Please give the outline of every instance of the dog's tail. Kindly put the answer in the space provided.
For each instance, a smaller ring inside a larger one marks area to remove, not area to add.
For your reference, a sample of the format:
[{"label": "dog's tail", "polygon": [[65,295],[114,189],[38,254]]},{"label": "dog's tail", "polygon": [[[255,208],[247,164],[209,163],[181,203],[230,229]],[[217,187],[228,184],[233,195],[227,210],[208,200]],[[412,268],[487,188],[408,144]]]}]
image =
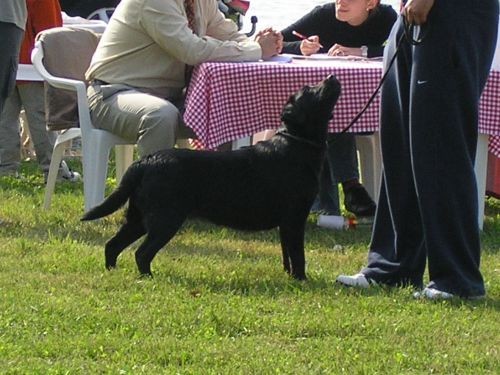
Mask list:
[{"label": "dog's tail", "polygon": [[143,169],[138,166],[140,164],[134,163],[125,173],[118,187],[100,204],[94,207],[83,215],[81,221],[93,220],[107,216],[116,211],[125,204],[136,188],[139,184],[138,182],[142,177],[143,173]]}]

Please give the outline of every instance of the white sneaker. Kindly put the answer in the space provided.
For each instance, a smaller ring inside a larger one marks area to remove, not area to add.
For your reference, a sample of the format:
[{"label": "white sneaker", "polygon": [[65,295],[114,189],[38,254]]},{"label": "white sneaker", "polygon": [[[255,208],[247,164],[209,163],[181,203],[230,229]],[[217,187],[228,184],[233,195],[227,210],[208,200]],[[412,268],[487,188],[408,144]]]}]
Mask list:
[{"label": "white sneaker", "polygon": [[349,287],[365,288],[369,288],[371,286],[376,286],[377,284],[375,281],[367,277],[363,274],[359,273],[352,276],[346,275],[339,275],[336,280],[336,282]]},{"label": "white sneaker", "polygon": [[455,297],[455,295],[447,292],[441,291],[437,289],[430,287],[426,287],[421,291],[415,292],[413,295],[414,298],[418,299],[420,298],[432,300],[447,300],[451,299]]},{"label": "white sneaker", "polygon": [[60,169],[58,173],[58,180],[62,180],[72,182],[76,182],[81,181],[81,176],[78,172],[72,171],[64,160],[61,162],[61,166]]},{"label": "white sneaker", "polygon": [[[82,180],[80,173],[74,171],[70,169],[66,162],[63,160],[61,163],[59,170],[58,169],[57,181],[62,181],[77,182]],[[44,171],[44,177],[46,183],[48,175],[48,171],[47,170],[45,173]]]}]

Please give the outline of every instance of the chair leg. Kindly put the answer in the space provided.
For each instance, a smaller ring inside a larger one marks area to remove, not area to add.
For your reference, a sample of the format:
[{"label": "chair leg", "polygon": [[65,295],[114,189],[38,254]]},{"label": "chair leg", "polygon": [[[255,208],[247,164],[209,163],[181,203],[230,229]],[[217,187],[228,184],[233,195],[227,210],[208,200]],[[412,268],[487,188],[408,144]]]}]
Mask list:
[{"label": "chair leg", "polygon": [[177,139],[176,143],[179,148],[188,149],[192,148],[191,147],[190,142],[189,144],[189,139],[182,138],[184,139]]},{"label": "chair leg", "polygon": [[44,209],[47,210],[50,208],[52,195],[55,189],[55,186],[59,169],[63,157],[63,153],[66,148],[70,146],[71,140],[67,140],[63,142],[56,143],[51,157],[51,161],[47,178],[44,200]]},{"label": "chair leg", "polygon": [[252,144],[252,140],[250,136],[248,137],[244,137],[233,141],[232,144],[232,150],[236,150],[242,147],[250,146]]},{"label": "chair leg", "polygon": [[378,133],[369,136],[365,135],[360,136],[356,136],[356,143],[359,153],[361,169],[361,177],[363,184],[370,195],[377,202],[380,184],[382,164],[380,150],[380,142]]},{"label": "chair leg", "polygon": [[88,140],[83,139],[82,145],[83,167],[84,197],[84,206],[85,212],[89,211],[92,208],[101,203],[104,199],[105,184],[107,175],[110,146],[98,141],[100,139]]},{"label": "chair leg", "polygon": [[133,156],[134,146],[132,145],[116,145],[115,148],[115,154],[116,174],[116,178],[117,184],[120,182],[127,168],[132,164],[133,160]]},{"label": "chair leg", "polygon": [[487,167],[488,159],[488,152],[489,136],[485,134],[479,134],[478,136],[476,158],[474,167],[475,171],[478,194],[478,225],[480,230],[483,230],[484,214],[485,199],[486,183]]}]

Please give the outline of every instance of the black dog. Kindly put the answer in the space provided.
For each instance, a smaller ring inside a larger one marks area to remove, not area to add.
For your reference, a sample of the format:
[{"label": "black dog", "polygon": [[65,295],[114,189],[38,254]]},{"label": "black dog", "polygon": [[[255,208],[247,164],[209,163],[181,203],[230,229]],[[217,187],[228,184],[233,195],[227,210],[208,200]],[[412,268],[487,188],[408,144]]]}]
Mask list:
[{"label": "black dog", "polygon": [[135,254],[137,266],[141,274],[151,275],[151,262],[158,251],[174,236],[188,216],[204,218],[216,224],[244,230],[267,230],[279,226],[284,269],[297,279],[305,279],[304,238],[305,223],[311,206],[318,190],[318,180],[326,148],[327,124],[332,115],[333,108],[340,94],[340,85],[335,77],[330,76],[317,86],[305,87],[296,94],[290,97],[282,113],[282,125],[275,136],[252,147],[226,152],[198,151],[175,149],[160,151],[134,163],[129,167],[117,189],[101,204],[84,215],[82,220],[92,220],[109,215],[129,201],[125,222],[115,236],[106,244],[105,251],[106,268],[115,268],[118,255],[129,245],[145,234],[146,238]]}]

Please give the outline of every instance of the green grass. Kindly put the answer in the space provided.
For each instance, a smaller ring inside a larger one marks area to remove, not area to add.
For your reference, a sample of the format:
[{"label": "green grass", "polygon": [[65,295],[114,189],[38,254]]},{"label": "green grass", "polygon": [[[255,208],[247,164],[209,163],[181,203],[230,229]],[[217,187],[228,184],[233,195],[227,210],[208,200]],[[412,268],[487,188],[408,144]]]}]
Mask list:
[{"label": "green grass", "polygon": [[[188,221],[177,236],[158,254],[153,263],[154,279],[138,279],[132,247],[119,258],[119,269],[111,272],[104,271],[103,245],[117,229],[123,213],[95,223],[80,223],[83,204],[81,184],[58,184],[51,211],[42,211],[43,180],[31,162],[23,165],[23,179],[0,178],[0,302],[0,374],[155,374],[159,373],[212,374],[497,374],[500,370],[500,201],[488,199],[487,218],[482,236],[482,269],[488,293],[486,300],[475,302],[460,301],[434,302],[414,300],[409,289],[375,289],[360,291],[342,288],[333,283],[337,274],[357,272],[365,262],[371,228],[362,227],[349,231],[329,231],[315,227],[313,218],[309,219],[306,235],[306,253],[309,281],[303,283],[292,280],[282,271],[278,232],[241,233],[197,221]],[[343,250],[332,250],[336,244]]]}]

